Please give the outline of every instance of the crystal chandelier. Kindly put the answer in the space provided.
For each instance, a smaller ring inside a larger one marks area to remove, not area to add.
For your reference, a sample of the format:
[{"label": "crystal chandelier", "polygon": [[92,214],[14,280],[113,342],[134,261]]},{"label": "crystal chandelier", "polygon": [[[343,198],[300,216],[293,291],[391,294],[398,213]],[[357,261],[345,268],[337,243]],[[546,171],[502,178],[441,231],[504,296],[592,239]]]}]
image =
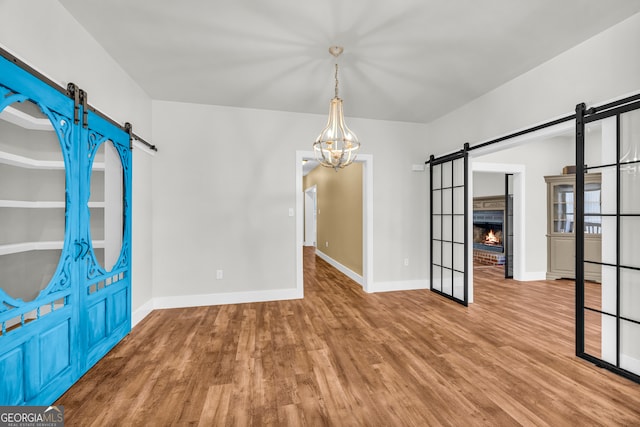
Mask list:
[{"label": "crystal chandelier", "polygon": [[330,108],[328,121],[326,126],[317,138],[313,145],[315,156],[322,166],[334,168],[336,171],[349,165],[355,160],[357,152],[360,146],[357,136],[347,127],[344,121],[342,102],[338,95],[338,70],[337,57],[343,52],[343,48],[339,46],[331,46],[328,51],[336,58],[335,71],[335,96],[330,102]]}]

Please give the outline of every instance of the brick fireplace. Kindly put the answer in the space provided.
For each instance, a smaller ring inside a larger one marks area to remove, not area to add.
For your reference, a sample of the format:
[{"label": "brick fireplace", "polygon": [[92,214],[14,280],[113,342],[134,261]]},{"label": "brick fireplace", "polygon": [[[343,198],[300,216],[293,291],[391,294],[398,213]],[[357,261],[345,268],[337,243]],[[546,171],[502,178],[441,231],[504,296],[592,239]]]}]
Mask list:
[{"label": "brick fireplace", "polygon": [[505,203],[504,196],[491,196],[487,197],[476,197],[473,201],[473,258],[474,264],[487,265],[504,265],[505,261],[504,245],[503,240],[503,231],[505,216]]}]

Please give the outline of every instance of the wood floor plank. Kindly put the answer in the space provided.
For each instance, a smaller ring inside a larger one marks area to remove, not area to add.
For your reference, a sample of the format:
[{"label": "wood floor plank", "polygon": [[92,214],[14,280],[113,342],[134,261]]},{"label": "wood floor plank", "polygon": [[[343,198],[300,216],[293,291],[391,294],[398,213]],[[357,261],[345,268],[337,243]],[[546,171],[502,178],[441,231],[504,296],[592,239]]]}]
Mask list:
[{"label": "wood floor plank", "polygon": [[[362,426],[560,426],[571,425],[640,426],[640,385],[574,357],[574,290],[572,281],[519,282],[502,279],[500,269],[480,268],[474,275],[475,303],[466,308],[426,290],[370,294],[309,251],[305,251],[305,298],[296,300],[153,311],[119,344],[55,403],[64,405],[66,426],[172,426],[176,425],[225,426]],[[598,352],[599,330],[593,325],[587,344]],[[588,286],[588,301],[598,308],[600,303],[597,288]]]}]

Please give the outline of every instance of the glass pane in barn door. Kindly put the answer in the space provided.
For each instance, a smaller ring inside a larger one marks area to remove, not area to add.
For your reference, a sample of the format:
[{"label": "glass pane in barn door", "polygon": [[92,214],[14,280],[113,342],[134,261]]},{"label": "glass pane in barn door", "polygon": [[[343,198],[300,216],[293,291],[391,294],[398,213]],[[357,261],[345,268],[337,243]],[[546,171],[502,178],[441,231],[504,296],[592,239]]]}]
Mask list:
[{"label": "glass pane in barn door", "polygon": [[124,183],[122,162],[118,151],[110,140],[106,140],[99,147],[93,160],[91,174],[91,190],[89,202],[91,235],[95,255],[97,260],[106,271],[111,271],[119,259],[122,248],[124,227]]},{"label": "glass pane in barn door", "polygon": [[453,184],[453,161],[449,161],[441,164],[442,172],[442,176],[441,180],[443,189],[451,189]]},{"label": "glass pane in barn door", "polygon": [[622,319],[620,323],[620,367],[636,375],[640,375],[640,363],[637,362],[640,360],[640,323],[629,321]]},{"label": "glass pane in barn door", "polygon": [[640,256],[640,196],[640,129],[640,108],[620,114],[619,120],[619,163],[620,235],[619,247],[620,251],[619,261],[620,295],[619,294],[620,314],[619,332],[620,338],[620,353],[619,357],[620,367],[636,375],[640,375]]},{"label": "glass pane in barn door", "polygon": [[[28,301],[35,299],[50,282],[59,266],[65,237],[66,211],[66,175],[62,148],[52,121],[35,102],[26,100],[9,104],[0,114],[0,288],[12,298]],[[63,119],[54,119],[57,129],[68,128],[69,124]]]},{"label": "glass pane in barn door", "polygon": [[[620,114],[620,171],[625,174],[627,183],[624,187],[630,189],[634,188],[630,186],[632,182],[636,182],[640,173],[640,110],[634,110]],[[634,203],[636,208],[640,207],[636,197],[635,203],[631,200],[623,200],[625,205]]]},{"label": "glass pane in barn door", "polygon": [[434,191],[438,190],[442,188],[442,166],[438,164],[434,164],[436,165],[431,165],[431,182],[432,190]]}]

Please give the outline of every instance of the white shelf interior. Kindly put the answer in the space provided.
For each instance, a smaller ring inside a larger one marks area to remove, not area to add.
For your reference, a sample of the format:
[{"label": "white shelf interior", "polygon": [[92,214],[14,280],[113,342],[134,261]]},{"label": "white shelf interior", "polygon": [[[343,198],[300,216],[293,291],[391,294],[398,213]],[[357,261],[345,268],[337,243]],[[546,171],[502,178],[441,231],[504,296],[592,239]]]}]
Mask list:
[{"label": "white shelf interior", "polygon": [[[0,207],[11,208],[29,208],[38,209],[61,208],[65,208],[65,202],[61,201],[30,201],[8,200],[0,200]],[[88,204],[89,208],[104,208],[106,203],[102,202],[89,202]]]},{"label": "white shelf interior", "polygon": [[[21,141],[8,140],[4,141],[0,154],[0,164],[30,170],[65,171],[65,162],[61,155],[48,161],[47,156],[51,159],[51,150],[47,147],[40,152],[35,144],[33,152],[26,149],[30,147],[20,145]],[[0,114],[0,119],[30,131],[36,131],[55,132],[54,126],[47,117],[34,111],[35,115],[24,112],[30,110],[8,106]],[[22,195],[15,191],[6,193],[4,199],[0,199],[0,208],[21,209],[50,209],[55,210],[66,209],[66,200],[43,201],[39,200],[17,200]],[[47,241],[32,241],[4,244],[0,244],[0,256],[35,251],[48,251],[63,250],[64,240],[49,240]],[[102,201],[90,201],[87,206],[92,209],[106,209],[106,202]],[[57,138],[54,133],[49,135],[40,134],[34,134],[34,142],[47,141],[51,138]],[[92,171],[105,172],[105,161],[93,162]],[[106,249],[105,239],[92,241],[94,249]],[[36,174],[39,178],[47,180],[50,175],[46,174]],[[18,170],[7,174],[10,178],[14,172],[16,177],[21,176]],[[59,172],[54,173],[56,180],[60,178]],[[61,237],[60,235],[51,235],[50,237],[55,239]],[[40,198],[35,193],[29,193],[36,199]],[[103,176],[99,176],[98,184],[104,180]],[[31,240],[34,236],[25,236],[25,240]],[[64,193],[59,193],[58,198],[64,198]],[[51,215],[58,215],[60,212],[51,212]],[[31,177],[32,172],[23,172]],[[46,213],[47,218],[50,213]]]},{"label": "white shelf interior", "polygon": [[[40,160],[1,151],[0,152],[0,163],[23,168],[32,169],[58,170],[62,170],[65,168],[64,161],[56,161]],[[104,162],[94,162],[92,170],[104,171],[105,167]]]},{"label": "white shelf interior", "polygon": [[32,169],[60,170],[64,169],[64,161],[57,161],[39,160],[6,152],[0,151],[0,163],[23,168]]},{"label": "white shelf interior", "polygon": [[[0,255],[5,255],[24,252],[43,250],[61,250],[63,247],[63,241],[40,241],[38,242],[24,242],[4,245],[0,245]],[[105,244],[104,240],[97,240],[93,242],[93,248],[104,248]]]},{"label": "white shelf interior", "polygon": [[48,118],[37,118],[21,111],[11,106],[7,106],[0,114],[0,118],[6,121],[26,129],[34,130],[53,131],[53,126]]}]

